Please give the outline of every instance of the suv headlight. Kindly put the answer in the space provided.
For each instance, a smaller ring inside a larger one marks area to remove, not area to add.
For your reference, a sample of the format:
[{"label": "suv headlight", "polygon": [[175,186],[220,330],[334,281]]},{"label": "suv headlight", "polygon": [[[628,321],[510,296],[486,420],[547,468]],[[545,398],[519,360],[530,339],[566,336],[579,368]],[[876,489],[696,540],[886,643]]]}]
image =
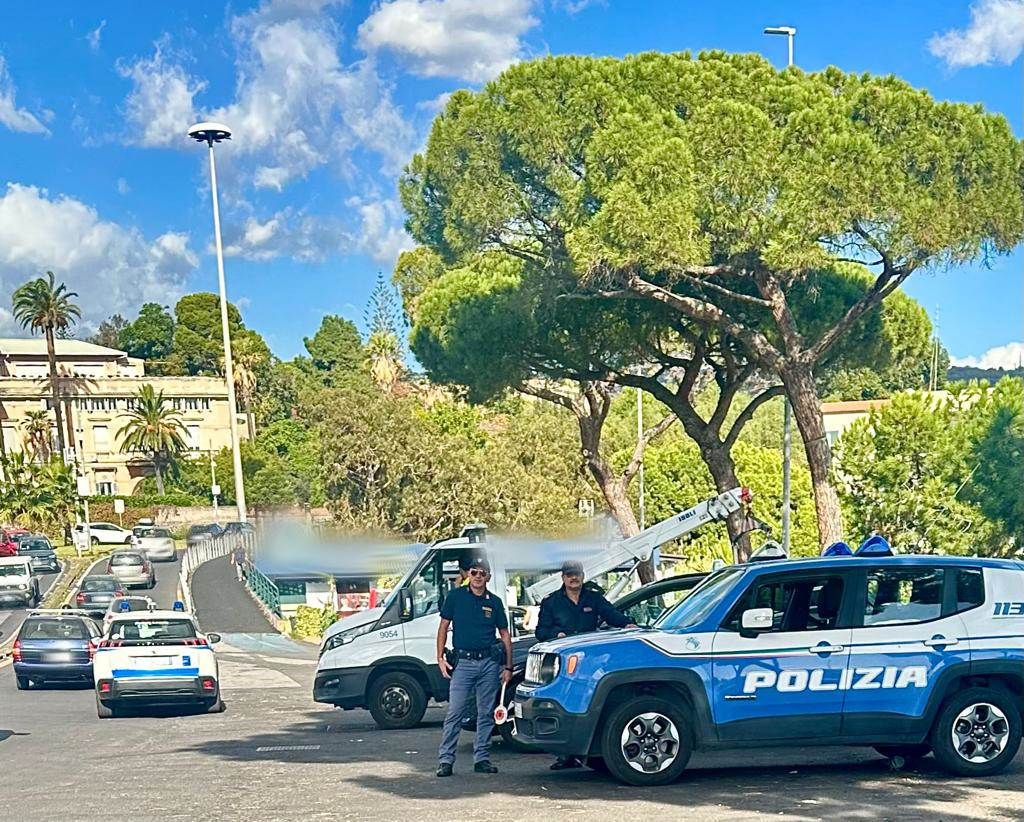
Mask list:
[{"label": "suv headlight", "polygon": [[17,587],[21,590],[28,590],[28,585],[24,583],[20,583]]},{"label": "suv headlight", "polygon": [[543,685],[552,682],[560,671],[560,658],[558,654],[552,653],[531,652],[528,657],[525,674],[525,681],[530,683]]},{"label": "suv headlight", "polygon": [[325,652],[342,646],[351,642],[359,636],[367,634],[376,629],[376,623],[369,623],[365,625],[339,632],[326,639],[321,649],[321,654]]}]

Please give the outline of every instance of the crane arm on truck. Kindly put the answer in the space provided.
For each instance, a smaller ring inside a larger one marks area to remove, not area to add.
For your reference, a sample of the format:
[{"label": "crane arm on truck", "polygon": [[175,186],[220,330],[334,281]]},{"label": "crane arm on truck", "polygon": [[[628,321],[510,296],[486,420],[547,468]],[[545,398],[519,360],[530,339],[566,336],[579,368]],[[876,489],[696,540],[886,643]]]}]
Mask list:
[{"label": "crane arm on truck", "polygon": [[[751,499],[750,489],[736,487],[650,526],[634,536],[611,543],[608,548],[582,562],[585,578],[592,579],[630,562],[641,562],[650,559],[655,549],[661,545],[681,537],[711,522],[724,521],[734,512],[742,509]],[[526,589],[527,596],[535,603],[562,586],[560,574],[550,574]]]}]

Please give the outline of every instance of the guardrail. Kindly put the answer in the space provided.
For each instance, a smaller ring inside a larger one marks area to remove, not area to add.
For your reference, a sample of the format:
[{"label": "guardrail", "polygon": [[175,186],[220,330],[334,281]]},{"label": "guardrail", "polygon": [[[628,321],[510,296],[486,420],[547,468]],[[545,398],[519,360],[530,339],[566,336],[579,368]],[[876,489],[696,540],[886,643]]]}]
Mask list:
[{"label": "guardrail", "polygon": [[278,617],[282,617],[279,589],[275,583],[259,571],[252,562],[247,562],[246,569],[246,575],[248,587],[258,599]]},{"label": "guardrail", "polygon": [[189,547],[182,556],[179,577],[179,585],[186,609],[190,611],[194,611],[190,588],[191,575],[201,564],[230,554],[240,545],[245,549],[247,557],[252,557],[256,543],[256,535],[251,533],[224,534],[198,542]]}]

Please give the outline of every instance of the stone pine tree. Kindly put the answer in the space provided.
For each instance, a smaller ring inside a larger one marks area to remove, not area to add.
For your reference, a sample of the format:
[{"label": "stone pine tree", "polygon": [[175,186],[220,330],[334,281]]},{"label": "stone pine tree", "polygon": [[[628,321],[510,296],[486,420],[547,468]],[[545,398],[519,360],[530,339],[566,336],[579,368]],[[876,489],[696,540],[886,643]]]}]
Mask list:
[{"label": "stone pine tree", "polygon": [[[666,310],[683,325],[696,324],[730,339],[757,368],[776,377],[791,400],[813,481],[820,542],[842,538],[841,516],[820,409],[820,373],[835,352],[915,271],[959,265],[1010,251],[1022,238],[1021,146],[1005,119],[971,105],[940,102],[896,78],[846,74],[833,67],[817,73],[775,69],[760,56],[713,54],[644,54],[628,58],[554,57],[514,66],[478,93],[456,92],[435,122],[425,152],[413,159],[402,181],[402,195],[411,234],[451,268],[492,252],[524,263],[568,289],[562,299],[630,302]],[[866,288],[847,289],[844,264],[869,272]]]}]

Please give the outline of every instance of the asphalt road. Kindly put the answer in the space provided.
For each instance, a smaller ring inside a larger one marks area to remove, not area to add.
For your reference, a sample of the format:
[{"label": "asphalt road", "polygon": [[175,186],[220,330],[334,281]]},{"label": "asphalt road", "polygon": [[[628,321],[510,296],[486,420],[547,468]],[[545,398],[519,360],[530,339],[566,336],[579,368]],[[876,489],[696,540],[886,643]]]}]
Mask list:
[{"label": "asphalt road", "polygon": [[[549,756],[510,753],[496,739],[491,756],[501,773],[491,776],[472,774],[472,737],[463,734],[454,778],[441,781],[433,776],[443,708],[431,707],[424,726],[410,731],[380,732],[365,711],[341,712],[310,701],[315,649],[285,640],[229,633],[217,649],[227,710],[222,714],[175,715],[158,713],[98,721],[91,690],[48,688],[16,692],[10,667],[0,669],[0,794],[22,822],[134,820],[275,820],[526,820],[607,819],[733,822],[752,820],[944,820],[1024,820],[1024,761],[1020,758],[1000,776],[974,780],[948,777],[930,757],[911,770],[894,773],[874,751],[836,748],[774,749],[697,754],[679,783],[647,791],[626,787],[590,770],[551,773]],[[175,575],[170,565],[160,565],[156,597],[163,606],[171,603]]]}]

